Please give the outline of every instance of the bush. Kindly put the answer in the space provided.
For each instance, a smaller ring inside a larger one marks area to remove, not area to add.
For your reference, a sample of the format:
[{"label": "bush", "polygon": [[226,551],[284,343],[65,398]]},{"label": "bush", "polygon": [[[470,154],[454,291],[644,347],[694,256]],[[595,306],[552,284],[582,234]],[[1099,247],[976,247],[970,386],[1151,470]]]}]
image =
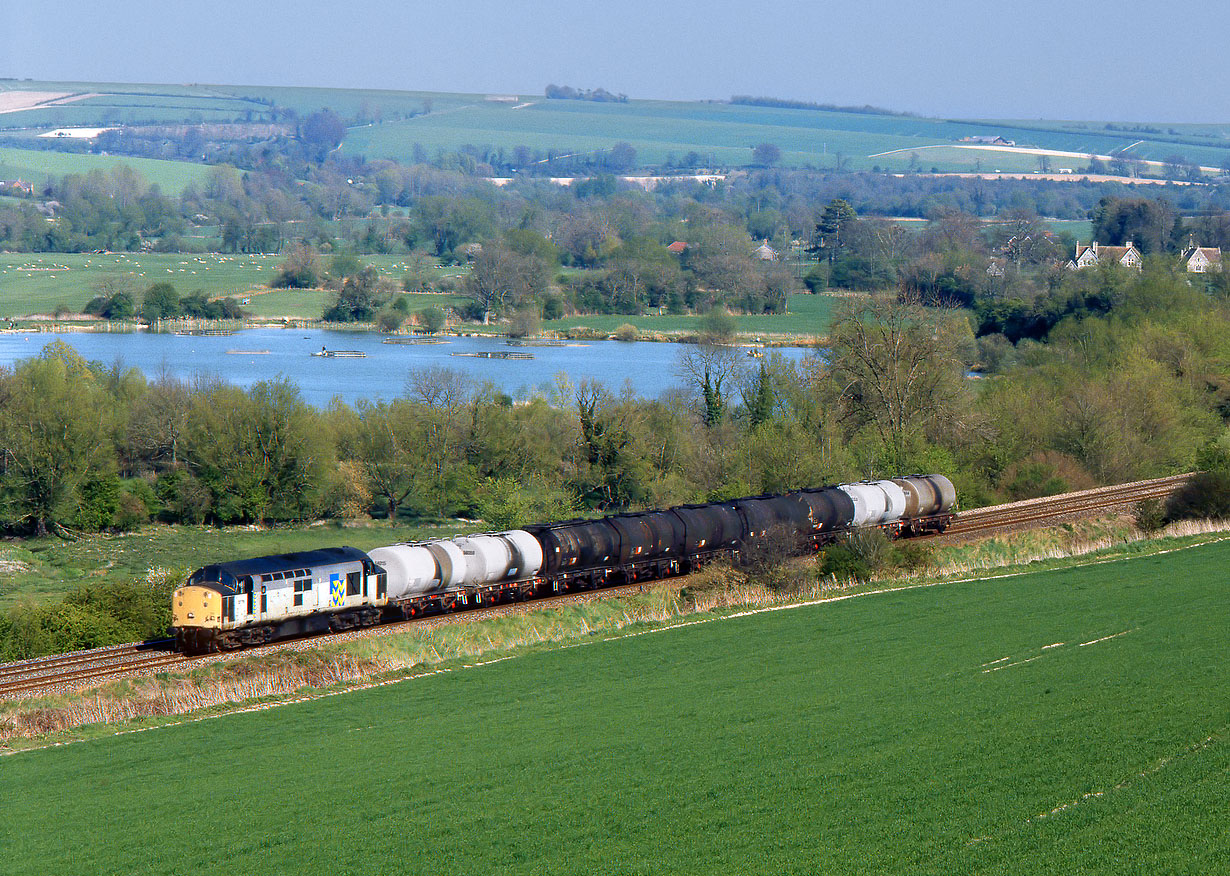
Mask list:
[{"label": "bush", "polygon": [[894,554],[893,545],[884,533],[877,529],[862,529],[852,534],[842,541],[824,549],[820,559],[820,576],[825,577],[835,576],[838,580],[851,580],[864,581],[890,565]]},{"label": "bush", "polygon": [[637,341],[640,336],[639,330],[633,324],[625,323],[615,329],[613,336],[617,341],[630,342]]},{"label": "bush", "polygon": [[382,331],[391,333],[397,331],[402,325],[405,319],[404,315],[394,310],[386,310],[379,315],[379,325]]},{"label": "bush", "polygon": [[1190,481],[1173,494],[1167,502],[1165,517],[1169,521],[1198,518],[1230,519],[1230,472],[1222,471],[1211,471],[1195,474]]},{"label": "bush", "polygon": [[1166,512],[1161,502],[1155,499],[1148,499],[1137,504],[1134,509],[1133,514],[1137,527],[1144,532],[1151,533],[1159,530],[1166,524]]},{"label": "bush", "polygon": [[418,311],[418,320],[427,332],[433,334],[438,332],[445,327],[446,321],[446,315],[444,310],[438,306],[433,305]]}]

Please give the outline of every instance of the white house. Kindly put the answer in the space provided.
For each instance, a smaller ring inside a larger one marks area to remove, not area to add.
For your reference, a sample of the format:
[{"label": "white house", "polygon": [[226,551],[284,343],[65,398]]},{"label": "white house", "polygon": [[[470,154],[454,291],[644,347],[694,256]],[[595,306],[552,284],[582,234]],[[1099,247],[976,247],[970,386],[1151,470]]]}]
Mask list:
[{"label": "white house", "polygon": [[1100,246],[1096,241],[1088,246],[1083,246],[1077,241],[1074,258],[1065,265],[1070,270],[1078,270],[1102,264],[1118,264],[1125,267],[1141,270],[1143,257],[1132,241],[1127,241],[1125,246]]}]

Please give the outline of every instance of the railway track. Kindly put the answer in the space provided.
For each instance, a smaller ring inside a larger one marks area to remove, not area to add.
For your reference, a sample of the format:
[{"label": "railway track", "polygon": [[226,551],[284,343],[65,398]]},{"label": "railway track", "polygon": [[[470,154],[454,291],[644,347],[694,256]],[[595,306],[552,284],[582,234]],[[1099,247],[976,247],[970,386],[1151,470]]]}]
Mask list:
[{"label": "railway track", "polygon": [[1126,508],[1148,499],[1165,499],[1187,482],[1191,474],[1173,476],[1070,493],[960,512],[941,537],[969,537],[1001,530],[1016,530],[1070,518],[1083,517],[1118,509]]},{"label": "railway track", "polygon": [[174,643],[170,638],[146,643],[133,643],[14,662],[0,665],[0,698],[29,695],[34,692],[46,692],[78,688],[86,683],[138,670],[146,670],[183,663],[187,657],[172,650]]},{"label": "railway track", "polygon": [[[0,700],[71,689],[132,673],[170,667],[191,661],[208,662],[227,659],[233,655],[217,654],[194,658],[172,651],[173,640],[166,639],[0,664]],[[1129,507],[1147,499],[1165,499],[1192,476],[1185,474],[963,511],[942,535],[923,536],[918,540],[938,539],[957,541],[1001,531],[1013,531]],[[372,628],[281,641],[236,652],[246,656],[278,650],[314,647],[317,643],[385,634],[414,624],[427,626],[484,619],[636,591],[643,585],[631,584],[601,589],[560,594],[530,601],[488,605],[450,614],[439,614],[388,622]]]}]

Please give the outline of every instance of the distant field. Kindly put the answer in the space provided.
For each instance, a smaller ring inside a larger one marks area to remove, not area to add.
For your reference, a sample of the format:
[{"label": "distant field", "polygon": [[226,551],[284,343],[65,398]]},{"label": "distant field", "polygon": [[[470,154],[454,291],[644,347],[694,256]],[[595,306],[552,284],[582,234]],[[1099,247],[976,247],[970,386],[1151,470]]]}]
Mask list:
[{"label": "distant field", "polygon": [[[1230,676],[1224,671],[1228,542],[1176,553],[993,580],[951,584],[703,623],[521,657],[346,695],[15,755],[0,768],[0,835],[9,874],[174,872],[200,874],[254,872],[272,860],[285,872],[349,871],[436,874],[666,873],[1013,874],[1215,873],[1227,871],[1230,750]],[[275,789],[232,818],[185,800],[234,799],[243,787]],[[49,816],[73,830],[47,830]]]},{"label": "distant field", "polygon": [[204,180],[210,170],[208,166],[193,163],[129,157],[58,152],[54,151],[0,148],[0,179],[21,179],[38,184],[50,177],[57,177],[72,173],[83,174],[96,169],[105,171],[116,165],[127,165],[142,175],[148,182],[159,185],[165,194],[178,196],[188,184]]},{"label": "distant field", "polygon": [[[438,149],[453,150],[468,144],[510,151],[518,145],[570,154],[608,148],[622,140],[634,145],[641,163],[657,164],[696,151],[705,165],[735,166],[748,165],[753,145],[769,141],[783,150],[782,165],[833,167],[839,154],[851,169],[906,168],[910,157],[871,158],[875,153],[955,143],[969,136],[1002,136],[1021,145],[1088,154],[1109,154],[1122,150],[1135,157],[1161,161],[1174,155],[1215,167],[1230,157],[1230,125],[1145,125],[1148,131],[1116,130],[1099,121],[953,120],[892,115],[732,105],[720,103],[633,100],[623,104],[551,100],[535,95],[520,95],[515,103],[490,102],[482,95],[425,92],[190,85],[123,85],[75,82],[12,83],[19,89],[102,94],[70,104],[1,115],[0,127],[98,125],[114,123],[259,120],[266,119],[270,101],[304,115],[328,106],[350,119],[362,114],[374,122],[351,129],[342,148],[348,153],[408,160],[417,142],[431,154]],[[923,150],[920,166],[948,172],[974,170],[980,154],[983,170],[1025,171],[1037,169],[1036,157],[965,150]],[[1074,159],[1054,159],[1055,166]]]},{"label": "distant field", "polygon": [[[251,293],[266,288],[284,258],[280,255],[162,254],[41,254],[0,254],[0,317],[53,312],[60,303],[78,313],[96,293],[94,285],[108,276],[130,276],[138,293],[157,281],[171,282],[182,296],[201,290],[208,296]],[[319,318],[326,295],[319,290],[277,290],[264,295],[253,295],[250,309],[257,316],[289,315]],[[407,268],[403,257],[372,255],[360,257],[365,264],[373,264],[393,280],[400,280]],[[457,269],[436,269],[441,273],[455,273]]]}]

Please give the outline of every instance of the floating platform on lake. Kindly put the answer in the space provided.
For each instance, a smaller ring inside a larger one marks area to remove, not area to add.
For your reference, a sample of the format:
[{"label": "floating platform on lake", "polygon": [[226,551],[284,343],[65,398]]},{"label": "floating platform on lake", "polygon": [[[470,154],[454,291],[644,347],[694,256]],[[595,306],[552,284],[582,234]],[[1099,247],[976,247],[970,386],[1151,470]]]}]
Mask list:
[{"label": "floating platform on lake", "polygon": [[271,351],[267,349],[259,350],[251,350],[234,349],[225,351],[229,355],[267,355],[271,353]]},{"label": "floating platform on lake", "polygon": [[478,351],[476,352],[457,352],[450,354],[453,356],[463,356],[490,359],[515,360],[532,360],[534,357],[532,353],[507,351]]},{"label": "floating platform on lake", "polygon": [[382,343],[386,344],[401,345],[420,345],[443,344],[450,343],[447,339],[443,338],[429,337],[392,337],[383,339]]},{"label": "floating platform on lake", "polygon": [[504,342],[507,346],[520,347],[561,347],[566,346],[565,341],[545,339],[511,339]]},{"label": "floating platform on lake", "polygon": [[219,337],[230,336],[236,333],[232,330],[224,329],[185,329],[174,332],[178,336],[217,336]]},{"label": "floating platform on lake", "polygon": [[352,350],[322,350],[309,354],[314,357],[335,358],[366,358],[367,352]]}]

